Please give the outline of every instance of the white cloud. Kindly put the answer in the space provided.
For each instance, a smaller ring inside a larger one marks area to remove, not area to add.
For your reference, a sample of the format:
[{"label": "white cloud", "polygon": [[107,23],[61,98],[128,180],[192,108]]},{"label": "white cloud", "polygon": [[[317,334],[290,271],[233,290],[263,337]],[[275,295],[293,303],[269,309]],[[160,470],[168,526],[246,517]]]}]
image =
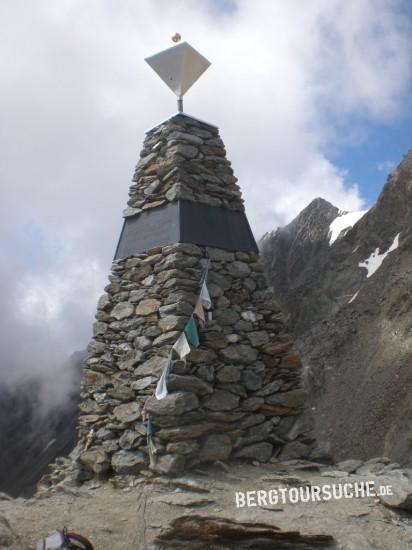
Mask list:
[{"label": "white cloud", "polygon": [[[49,273],[35,276],[28,274],[26,278],[20,281],[19,298],[16,305],[21,316],[28,325],[36,325],[39,319],[58,335],[62,326],[63,328],[61,336],[66,336],[65,318],[67,314],[67,308],[75,307],[79,309],[83,308],[90,309],[95,306],[95,296],[102,291],[102,267],[94,260],[90,261],[86,260],[82,266],[71,265],[59,271],[55,270]],[[63,347],[72,346],[65,353],[70,353],[73,349],[73,342],[59,342]],[[78,347],[83,343],[77,342]],[[91,331],[90,325],[87,330]]]},{"label": "white cloud", "polygon": [[378,162],[376,165],[377,170],[381,172],[388,173],[394,168],[395,168],[395,162],[393,161],[388,160],[386,161]]},{"label": "white cloud", "polygon": [[[399,11],[403,3],[390,0],[290,0],[223,2],[227,9],[220,11],[221,2],[162,1],[120,2],[113,0],[23,2],[0,3],[0,31],[2,50],[0,61],[1,118],[0,139],[3,160],[0,171],[3,192],[0,225],[6,243],[0,255],[0,281],[8,290],[7,306],[16,319],[15,331],[36,323],[37,341],[50,345],[50,323],[60,325],[56,349],[66,333],[66,342],[75,346],[87,339],[93,318],[97,287],[104,284],[121,225],[121,218],[135,162],[138,158],[145,131],[175,111],[174,96],[143,61],[144,57],[172,44],[169,37],[177,31],[213,62],[211,67],[185,97],[186,112],[218,124],[246,200],[249,218],[257,236],[291,219],[316,196],[322,196],[344,210],[358,210],[364,206],[359,187],[327,159],[325,149],[353,135],[369,121],[387,120],[399,114],[410,80],[410,21]],[[12,354],[15,340],[2,342]],[[336,130],[348,125],[344,138]],[[3,306],[3,322],[9,317]]]}]

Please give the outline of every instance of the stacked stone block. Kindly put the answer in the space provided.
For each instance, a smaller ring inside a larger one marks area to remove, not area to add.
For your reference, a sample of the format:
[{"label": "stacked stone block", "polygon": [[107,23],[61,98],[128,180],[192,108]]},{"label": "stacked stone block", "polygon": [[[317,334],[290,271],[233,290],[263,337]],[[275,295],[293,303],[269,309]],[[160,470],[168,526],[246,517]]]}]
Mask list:
[{"label": "stacked stone block", "polygon": [[[109,283],[98,303],[94,333],[83,375],[79,425],[80,462],[87,473],[135,474],[148,468],[150,463],[146,436],[145,407],[152,421],[156,451],[152,469],[161,474],[177,475],[201,462],[226,461],[242,459],[265,461],[284,452],[285,445],[298,444],[301,455],[311,441],[293,427],[304,403],[301,373],[302,366],[286,328],[286,321],[267,286],[263,269],[256,252],[234,251],[187,243],[171,243],[114,261]],[[125,216],[138,216],[143,212],[176,200],[187,200],[240,211],[244,209],[241,195],[216,128],[182,115],[177,115],[148,133],[135,175]],[[174,360],[168,383],[169,395],[159,401],[154,395],[156,384],[165,366],[169,352],[192,314],[199,292],[198,283],[206,260],[209,264],[208,288],[214,305],[204,327],[199,330],[200,346],[192,349],[185,361]]]},{"label": "stacked stone block", "polygon": [[178,115],[148,132],[133,179],[133,184],[130,188],[128,207],[124,212],[124,216],[133,216],[145,211],[162,206],[180,199],[233,210],[244,211],[243,199],[231,166],[226,157],[225,149],[217,128],[186,116]]}]

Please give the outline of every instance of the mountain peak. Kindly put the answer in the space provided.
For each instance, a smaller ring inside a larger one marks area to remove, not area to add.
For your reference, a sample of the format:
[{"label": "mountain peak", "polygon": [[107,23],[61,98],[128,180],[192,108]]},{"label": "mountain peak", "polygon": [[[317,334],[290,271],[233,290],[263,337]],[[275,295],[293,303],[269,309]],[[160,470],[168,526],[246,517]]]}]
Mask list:
[{"label": "mountain peak", "polygon": [[289,231],[300,239],[305,240],[316,241],[328,235],[330,225],[339,214],[339,209],[321,197],[315,199],[305,208],[301,212],[285,229]]},{"label": "mountain peak", "polygon": [[330,209],[337,208],[325,199],[321,197],[316,197],[318,198],[313,199],[308,205],[302,212],[303,212],[307,210],[320,209]]}]

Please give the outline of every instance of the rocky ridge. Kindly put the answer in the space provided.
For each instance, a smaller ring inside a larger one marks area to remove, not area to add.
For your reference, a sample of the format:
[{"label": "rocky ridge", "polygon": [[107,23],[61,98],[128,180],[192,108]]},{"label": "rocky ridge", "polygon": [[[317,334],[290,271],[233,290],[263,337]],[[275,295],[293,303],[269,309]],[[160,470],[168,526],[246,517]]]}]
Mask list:
[{"label": "rocky ridge", "polygon": [[[330,226],[339,214],[339,209],[323,199],[317,198],[310,203],[291,223],[264,236],[261,241],[262,257],[270,282],[274,289],[276,297],[284,311],[288,312],[290,328],[296,333],[306,329],[314,322],[314,315],[322,316],[321,312],[323,301],[329,298],[322,296],[322,290],[318,288],[318,280],[320,267],[330,254],[329,237]],[[300,307],[307,299],[308,288],[314,295],[312,302],[316,302],[316,307],[312,308]]]},{"label": "rocky ridge", "polygon": [[[376,204],[351,228],[345,232],[330,246],[329,219],[336,219],[336,209],[325,201],[314,201],[292,224],[265,239],[262,246],[262,258],[269,271],[270,282],[279,301],[286,296],[282,304],[290,319],[290,325],[305,366],[307,390],[315,421],[316,435],[324,451],[332,454],[336,458],[367,458],[381,453],[406,465],[411,463],[412,412],[409,396],[412,380],[410,361],[412,347],[410,314],[411,302],[412,172],[412,150],[389,176]],[[320,203],[324,216],[319,216],[318,229],[306,232],[305,220],[312,219],[315,226]],[[293,236],[285,248],[282,234],[290,232]],[[276,269],[288,274],[280,283],[275,275]],[[295,272],[292,268],[296,265],[300,266]]]}]

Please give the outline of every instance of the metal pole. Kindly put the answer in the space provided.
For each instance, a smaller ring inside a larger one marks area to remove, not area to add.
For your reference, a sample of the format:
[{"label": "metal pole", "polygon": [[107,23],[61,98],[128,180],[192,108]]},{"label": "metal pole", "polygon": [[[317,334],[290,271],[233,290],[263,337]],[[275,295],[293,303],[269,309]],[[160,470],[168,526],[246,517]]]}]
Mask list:
[{"label": "metal pole", "polygon": [[181,97],[179,97],[177,101],[178,107],[178,112],[183,112],[183,98]]}]

